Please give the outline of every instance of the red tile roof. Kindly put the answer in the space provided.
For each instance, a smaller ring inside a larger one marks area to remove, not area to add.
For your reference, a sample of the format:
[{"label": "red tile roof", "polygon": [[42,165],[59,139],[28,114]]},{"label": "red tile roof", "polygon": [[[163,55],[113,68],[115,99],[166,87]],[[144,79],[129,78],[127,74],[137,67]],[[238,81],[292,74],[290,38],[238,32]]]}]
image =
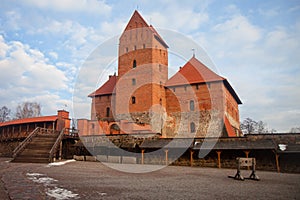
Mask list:
[{"label": "red tile roof", "polygon": [[234,97],[238,104],[242,104],[242,103],[238,96],[233,89],[228,81],[211,70],[202,63],[197,59],[193,56],[180,70],[167,81],[165,86],[168,87],[185,85],[210,82],[221,81],[223,82],[225,86],[231,94]]},{"label": "red tile roof", "polygon": [[228,137],[236,137],[237,136],[227,117],[226,115],[224,118],[224,123],[226,131],[227,131]]},{"label": "red tile roof", "polygon": [[137,28],[136,26],[135,28],[135,26],[136,21],[139,25],[139,28],[145,27],[149,27],[149,25],[147,23],[139,13],[137,10],[135,10],[126,27],[124,31],[126,31]]},{"label": "red tile roof", "polygon": [[32,123],[50,122],[53,122],[57,120],[57,116],[56,115],[54,116],[44,116],[31,118],[19,119],[6,122],[0,123],[0,127],[11,125],[21,124]]},{"label": "red tile roof", "polygon": [[115,75],[111,76],[109,76],[109,80],[106,82],[100,87],[95,91],[88,95],[88,97],[93,97],[97,96],[113,94],[114,93],[114,89],[117,81],[117,76]]},{"label": "red tile roof", "polygon": [[[162,38],[154,28],[151,24],[150,27],[147,23],[139,13],[137,10],[135,10],[126,27],[124,31],[126,31],[137,28],[148,28],[153,32],[155,39],[157,39],[164,47],[168,48],[168,46]],[[136,27],[136,24],[138,24],[138,27]]]},{"label": "red tile roof", "polygon": [[193,56],[181,69],[166,82],[166,86],[176,86],[181,85],[192,84],[209,82],[218,81],[222,81],[226,79],[218,75],[212,71],[197,59]]}]

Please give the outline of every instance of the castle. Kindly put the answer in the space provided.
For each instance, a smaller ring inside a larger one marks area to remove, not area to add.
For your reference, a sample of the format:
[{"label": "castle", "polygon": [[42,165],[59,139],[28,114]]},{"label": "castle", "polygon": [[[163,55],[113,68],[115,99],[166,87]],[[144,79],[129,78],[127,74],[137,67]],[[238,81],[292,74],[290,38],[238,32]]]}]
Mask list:
[{"label": "castle", "polygon": [[118,74],[111,75],[107,81],[95,91],[88,95],[92,99],[91,110],[91,120],[78,119],[78,127],[81,135],[116,134],[160,134],[162,138],[179,137],[184,138],[209,136],[214,137],[233,137],[241,135],[239,117],[239,110],[238,105],[242,103],[238,96],[227,80],[211,70],[194,56],[175,73],[172,77],[168,78],[168,45],[154,28],[153,26],[147,24],[138,11],[134,12],[119,40],[118,59]]}]

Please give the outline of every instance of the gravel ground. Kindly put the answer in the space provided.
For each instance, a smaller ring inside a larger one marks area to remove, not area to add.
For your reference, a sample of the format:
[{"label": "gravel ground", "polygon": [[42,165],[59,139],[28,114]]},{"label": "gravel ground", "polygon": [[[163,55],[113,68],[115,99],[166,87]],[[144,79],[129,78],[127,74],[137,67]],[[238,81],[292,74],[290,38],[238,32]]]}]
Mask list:
[{"label": "gravel ground", "polygon": [[[250,180],[238,181],[227,177],[234,175],[237,170],[229,169],[224,169],[169,166],[157,171],[146,173],[126,173],[111,169],[100,163],[92,162],[71,162],[64,165],[56,166],[51,166],[44,164],[11,163],[5,162],[8,159],[0,158],[0,174],[1,178],[0,187],[0,199],[140,199],[237,199],[300,199],[300,174],[288,174],[271,172],[259,171],[257,173],[261,180],[257,181]],[[131,165],[127,165],[132,171],[136,171],[152,166]],[[249,176],[251,171],[242,171],[242,175]]]}]

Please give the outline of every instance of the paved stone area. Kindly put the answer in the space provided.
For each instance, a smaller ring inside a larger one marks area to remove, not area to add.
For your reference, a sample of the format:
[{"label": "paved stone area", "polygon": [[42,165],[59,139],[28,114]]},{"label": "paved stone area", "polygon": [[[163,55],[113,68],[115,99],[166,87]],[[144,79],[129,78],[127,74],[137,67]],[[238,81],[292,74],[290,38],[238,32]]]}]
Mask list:
[{"label": "paved stone area", "polygon": [[[214,199],[300,199],[300,174],[286,174],[282,173],[258,171],[257,174],[261,179],[260,181],[247,180],[243,181],[234,180],[227,177],[229,175],[234,175],[236,171],[232,169],[222,169],[170,166],[154,172],[138,174],[120,172],[107,167],[100,163],[92,162],[72,162],[59,166],[51,166],[44,164],[7,163],[5,158],[0,158],[0,199],[108,199]],[[127,165],[133,171],[144,166],[136,165]],[[241,171],[244,176],[250,175],[250,171]]]}]

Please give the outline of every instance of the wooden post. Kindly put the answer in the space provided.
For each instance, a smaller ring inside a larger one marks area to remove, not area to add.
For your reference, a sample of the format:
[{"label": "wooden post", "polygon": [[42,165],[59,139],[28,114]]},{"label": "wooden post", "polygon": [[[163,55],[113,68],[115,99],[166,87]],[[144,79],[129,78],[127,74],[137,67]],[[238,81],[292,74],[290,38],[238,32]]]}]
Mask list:
[{"label": "wooden post", "polygon": [[221,166],[221,151],[216,151],[216,152],[218,156],[218,167],[220,170]]},{"label": "wooden post", "polygon": [[62,160],[62,151],[63,145],[63,141],[60,142],[59,153],[59,160]]},{"label": "wooden post", "polygon": [[[250,151],[244,151],[244,152],[246,156],[246,158],[249,158],[249,155]],[[250,170],[250,166],[247,166],[247,169]]]},{"label": "wooden post", "polygon": [[144,151],[146,150],[142,149],[141,152],[142,153],[141,158],[141,164],[144,164]]},{"label": "wooden post", "polygon": [[168,165],[168,149],[165,149],[165,164]]},{"label": "wooden post", "polygon": [[193,155],[194,151],[192,150],[190,150],[190,165],[192,168],[193,164]]},{"label": "wooden post", "polygon": [[277,172],[280,173],[280,169],[279,160],[279,153],[278,155],[275,151],[275,154],[276,164]]}]

